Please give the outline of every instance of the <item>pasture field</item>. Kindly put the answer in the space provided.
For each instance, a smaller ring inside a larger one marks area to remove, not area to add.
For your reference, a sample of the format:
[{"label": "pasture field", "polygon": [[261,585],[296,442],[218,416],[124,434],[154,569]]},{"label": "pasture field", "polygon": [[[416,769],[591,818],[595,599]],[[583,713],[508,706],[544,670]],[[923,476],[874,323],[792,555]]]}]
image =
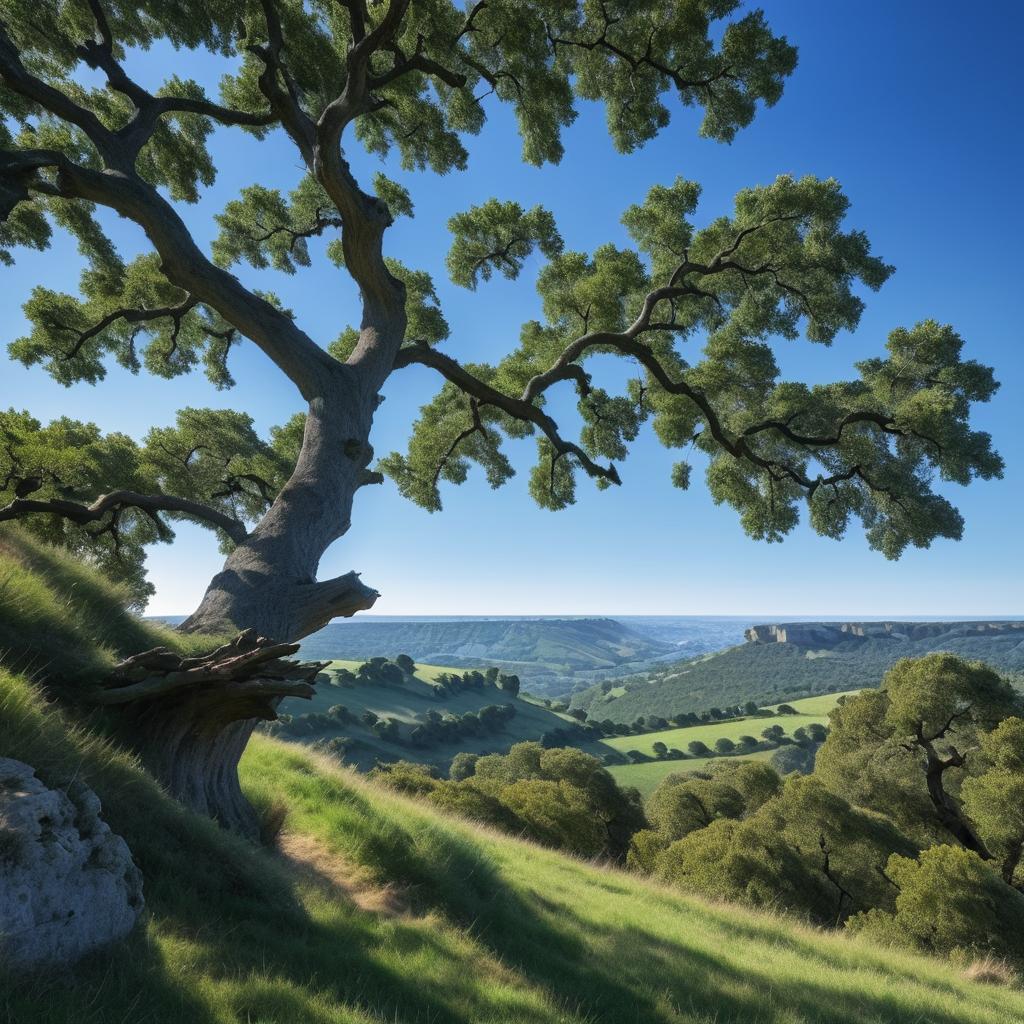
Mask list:
[{"label": "pasture field", "polygon": [[768,761],[777,750],[769,749],[754,752],[750,754],[695,758],[690,758],[683,760],[662,760],[636,764],[612,765],[607,769],[621,787],[636,787],[645,799],[667,775],[674,774],[684,774],[705,770],[710,764],[723,762],[734,763],[744,760]]}]

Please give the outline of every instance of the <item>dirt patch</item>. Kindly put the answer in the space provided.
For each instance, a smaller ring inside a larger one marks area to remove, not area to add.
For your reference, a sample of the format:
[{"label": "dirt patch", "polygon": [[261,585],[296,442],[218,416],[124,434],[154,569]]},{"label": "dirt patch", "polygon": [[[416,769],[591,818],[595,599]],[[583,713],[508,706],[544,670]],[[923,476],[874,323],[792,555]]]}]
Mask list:
[{"label": "dirt patch", "polygon": [[277,845],[280,855],[304,878],[353,903],[364,911],[395,917],[410,916],[410,909],[401,889],[392,885],[381,886],[369,879],[364,869],[351,865],[328,848],[324,843],[312,836],[285,831],[278,837]]}]

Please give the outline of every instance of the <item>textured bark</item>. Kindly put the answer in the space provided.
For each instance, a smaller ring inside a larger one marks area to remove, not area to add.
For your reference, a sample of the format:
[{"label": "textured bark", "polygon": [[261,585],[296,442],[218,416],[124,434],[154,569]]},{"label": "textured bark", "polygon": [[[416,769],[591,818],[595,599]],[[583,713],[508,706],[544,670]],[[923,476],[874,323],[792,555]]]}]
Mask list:
[{"label": "textured bark", "polygon": [[183,659],[162,647],[136,656],[119,665],[104,687],[91,696],[96,703],[115,708],[124,740],[139,755],[148,770],[164,785],[170,795],[192,810],[216,819],[221,825],[251,839],[258,839],[260,829],[258,816],[241,791],[237,770],[239,761],[258,719],[275,719],[277,704],[286,696],[312,697],[314,678],[324,663],[300,663],[280,658],[297,650],[296,644],[275,644],[249,630],[205,658]]},{"label": "textured bark", "polygon": [[338,365],[337,378],[327,394],[310,402],[301,454],[292,475],[261,522],[231,553],[221,571],[213,578],[199,608],[181,627],[188,632],[209,632],[253,628],[262,634],[293,641],[309,634],[338,616],[348,616],[372,606],[378,595],[353,573],[317,583],[316,572],[320,559],[329,546],[349,528],[354,494],[365,480],[372,453],[368,440],[376,398],[376,387],[368,387],[345,366]]}]

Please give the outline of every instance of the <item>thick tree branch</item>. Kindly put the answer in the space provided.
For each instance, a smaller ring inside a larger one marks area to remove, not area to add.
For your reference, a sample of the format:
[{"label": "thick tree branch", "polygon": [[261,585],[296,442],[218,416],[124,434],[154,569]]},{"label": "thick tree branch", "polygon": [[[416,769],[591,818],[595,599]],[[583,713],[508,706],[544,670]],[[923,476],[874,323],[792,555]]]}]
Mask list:
[{"label": "thick tree branch", "polygon": [[128,490],[117,490],[101,496],[90,505],[63,499],[38,500],[29,498],[16,498],[7,505],[0,508],[0,521],[9,521],[40,513],[57,515],[83,526],[100,522],[109,515],[116,515],[128,509],[137,509],[147,514],[155,515],[161,512],[173,512],[186,515],[222,530],[237,544],[248,536],[244,524],[216,509],[194,500],[163,494],[144,494]]}]

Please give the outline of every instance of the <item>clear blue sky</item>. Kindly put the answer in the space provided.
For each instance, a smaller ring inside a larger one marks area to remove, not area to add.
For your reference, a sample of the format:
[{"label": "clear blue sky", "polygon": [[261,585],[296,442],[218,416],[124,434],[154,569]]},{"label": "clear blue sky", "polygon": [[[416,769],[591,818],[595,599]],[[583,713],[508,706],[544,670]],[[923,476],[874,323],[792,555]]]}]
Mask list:
[{"label": "clear blue sky", "polygon": [[[491,195],[552,208],[568,247],[588,250],[606,241],[626,242],[618,216],[650,187],[681,175],[704,184],[697,224],[727,211],[738,188],[768,182],[781,172],[838,177],[853,202],[849,224],[867,230],[876,251],[898,272],[869,303],[859,331],[840,336],[831,349],[782,342],[780,360],[786,377],[815,381],[851,376],[854,361],[881,352],[888,330],[929,317],[952,323],[968,341],[968,355],[993,365],[1003,388],[975,422],[992,433],[1008,465],[1005,479],[948,492],[968,520],[962,543],[942,542],[892,564],[870,551],[857,530],[837,544],[800,527],[784,544],[767,545],[746,539],[732,510],[713,506],[697,473],[690,491],[678,492],[668,481],[674,456],[645,432],[621,470],[625,486],[600,493],[581,479],[577,505],[559,514],[536,509],[525,490],[532,441],[512,450],[521,475],[496,493],[475,472],[462,488],[447,487],[444,512],[431,515],[403,501],[390,483],[359,493],[351,531],[324,557],[322,576],[355,569],[383,594],[374,611],[383,614],[749,614],[767,617],[833,615],[990,615],[1022,613],[1024,353],[1020,343],[1024,218],[1020,191],[1024,149],[1019,103],[1024,8],[1011,1],[969,8],[949,0],[860,0],[832,4],[766,0],[768,19],[800,48],[800,63],[781,100],[727,147],[698,139],[694,113],[679,111],[663,136],[628,158],[615,153],[603,129],[603,110],[589,106],[565,137],[567,156],[559,167],[525,168],[508,112],[495,109],[482,136],[470,140],[470,172],[445,178],[389,170],[411,190],[417,215],[388,234],[391,254],[433,273],[453,334],[445,349],[463,359],[496,359],[515,344],[521,322],[538,314],[532,263],[518,283],[492,282],[474,294],[455,289],[444,278],[445,223],[451,214]],[[217,394],[200,375],[168,382],[111,369],[106,382],[65,390],[43,374],[0,359],[0,400],[48,419],[65,413],[140,437],[150,425],[169,423],[180,406],[231,406],[249,411],[263,430],[301,408],[290,384],[250,345],[234,357],[235,391]],[[221,176],[188,216],[201,240],[213,236],[212,216],[244,184],[293,187],[299,158],[282,137],[263,145],[236,131],[221,131],[214,141]],[[355,293],[341,273],[323,261],[294,278],[239,269],[244,280],[276,291],[323,345],[360,317]],[[181,527],[176,545],[155,547],[148,563],[158,592],[149,609],[158,615],[189,612],[221,560],[212,537],[199,528]],[[22,332],[21,304],[34,282],[72,285],[81,264],[73,246],[63,239],[47,254],[20,254],[17,268],[1,270],[3,340]],[[373,439],[378,454],[401,447],[416,410],[438,384],[429,370],[403,370],[388,383]],[[136,71],[149,84],[175,72],[215,83],[220,67],[213,58],[157,49],[137,59]],[[110,228],[129,254],[143,243],[140,235],[119,222]],[[352,149],[354,170],[367,182],[376,163]]]}]

